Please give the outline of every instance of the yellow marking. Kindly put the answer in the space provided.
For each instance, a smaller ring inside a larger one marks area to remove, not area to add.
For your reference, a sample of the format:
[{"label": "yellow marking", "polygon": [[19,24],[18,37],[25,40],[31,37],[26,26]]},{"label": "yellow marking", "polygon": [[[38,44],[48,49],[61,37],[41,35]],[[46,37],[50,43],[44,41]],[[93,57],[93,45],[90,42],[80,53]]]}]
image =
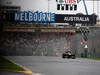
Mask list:
[{"label": "yellow marking", "polygon": [[17,72],[29,74],[33,74],[33,72],[31,71],[15,71]]}]

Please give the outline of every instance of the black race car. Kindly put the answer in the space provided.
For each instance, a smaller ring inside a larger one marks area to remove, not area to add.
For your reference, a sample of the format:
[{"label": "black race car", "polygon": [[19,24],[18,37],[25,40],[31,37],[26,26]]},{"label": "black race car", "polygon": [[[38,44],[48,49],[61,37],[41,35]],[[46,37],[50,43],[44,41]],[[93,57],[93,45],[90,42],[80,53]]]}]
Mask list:
[{"label": "black race car", "polygon": [[66,51],[62,54],[62,58],[70,58],[75,59],[76,58],[74,53],[71,51]]}]

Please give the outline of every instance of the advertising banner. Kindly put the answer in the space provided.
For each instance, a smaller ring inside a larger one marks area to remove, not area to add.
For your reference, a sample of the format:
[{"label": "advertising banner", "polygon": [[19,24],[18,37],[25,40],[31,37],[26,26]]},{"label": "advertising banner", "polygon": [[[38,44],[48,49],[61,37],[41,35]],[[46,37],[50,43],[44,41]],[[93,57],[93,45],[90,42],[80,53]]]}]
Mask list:
[{"label": "advertising banner", "polygon": [[75,15],[61,14],[56,14],[55,17],[55,22],[58,23],[75,23],[88,24],[96,24],[96,16],[94,15]]},{"label": "advertising banner", "polygon": [[51,22],[49,23],[54,22],[55,22],[55,13],[50,13],[52,12],[49,13],[45,12],[41,12],[35,11],[37,12],[25,11],[18,11],[20,12],[16,12],[14,18],[15,21],[28,22],[41,23],[46,23]]},{"label": "advertising banner", "polygon": [[72,11],[77,11],[77,5],[83,0],[56,0],[57,4],[57,10],[61,10]]},{"label": "advertising banner", "polygon": [[89,24],[96,24],[96,16],[94,15],[77,15],[73,14],[75,15],[69,14],[57,14],[53,13],[49,12],[51,13],[44,12],[40,12],[36,11],[37,12],[25,11],[19,11],[17,12],[4,14],[6,15],[6,20],[14,22],[26,22],[41,23],[74,23]]}]

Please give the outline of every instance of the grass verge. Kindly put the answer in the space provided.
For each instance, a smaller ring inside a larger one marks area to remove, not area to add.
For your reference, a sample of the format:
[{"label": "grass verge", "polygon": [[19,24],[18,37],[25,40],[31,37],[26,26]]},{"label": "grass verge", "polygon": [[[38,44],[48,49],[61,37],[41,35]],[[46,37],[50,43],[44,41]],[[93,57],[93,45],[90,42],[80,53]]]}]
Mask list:
[{"label": "grass verge", "polygon": [[96,60],[100,60],[100,58],[82,58],[85,59]]},{"label": "grass verge", "polygon": [[1,70],[5,70],[18,71],[26,71],[21,67],[19,66],[5,58],[1,56],[0,57],[0,68]]}]

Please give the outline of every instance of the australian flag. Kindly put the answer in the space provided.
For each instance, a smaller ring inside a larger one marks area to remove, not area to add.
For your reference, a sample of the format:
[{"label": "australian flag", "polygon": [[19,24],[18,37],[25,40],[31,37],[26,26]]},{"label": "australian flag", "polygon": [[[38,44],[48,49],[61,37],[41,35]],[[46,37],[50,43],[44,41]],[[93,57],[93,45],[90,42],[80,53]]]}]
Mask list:
[{"label": "australian flag", "polygon": [[78,3],[83,0],[77,0],[77,4]]}]

